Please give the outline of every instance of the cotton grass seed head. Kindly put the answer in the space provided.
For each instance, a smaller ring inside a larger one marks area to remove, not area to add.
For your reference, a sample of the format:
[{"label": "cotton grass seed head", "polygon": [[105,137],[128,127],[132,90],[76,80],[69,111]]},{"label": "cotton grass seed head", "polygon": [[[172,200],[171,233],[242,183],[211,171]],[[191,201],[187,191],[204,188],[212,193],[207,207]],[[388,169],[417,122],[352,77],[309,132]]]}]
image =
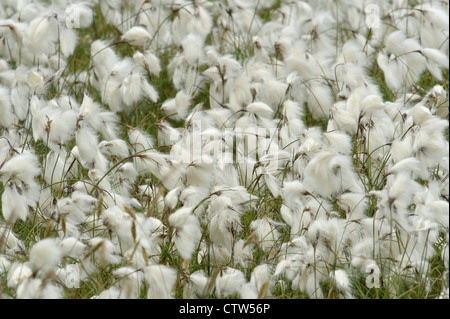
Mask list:
[{"label": "cotton grass seed head", "polygon": [[41,240],[32,247],[30,251],[30,264],[33,270],[45,274],[54,269],[61,260],[62,254],[58,244],[57,240],[50,238]]},{"label": "cotton grass seed head", "polygon": [[70,296],[99,299],[177,298],[277,298],[306,296],[312,298],[367,298],[380,275],[376,294],[383,297],[448,298],[448,154],[448,96],[446,78],[448,71],[448,2],[424,1],[417,5],[401,0],[361,6],[354,1],[340,1],[338,7],[323,1],[160,1],[98,1],[72,1],[32,2],[0,1],[0,181],[1,199],[0,242],[0,275],[7,281],[2,298],[66,298]]}]

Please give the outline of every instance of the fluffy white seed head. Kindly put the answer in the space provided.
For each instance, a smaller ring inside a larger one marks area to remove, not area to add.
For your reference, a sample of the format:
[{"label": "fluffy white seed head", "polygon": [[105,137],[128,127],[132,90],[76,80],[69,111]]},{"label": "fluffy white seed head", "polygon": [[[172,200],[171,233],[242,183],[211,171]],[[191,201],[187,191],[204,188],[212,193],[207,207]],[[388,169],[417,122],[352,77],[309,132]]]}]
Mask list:
[{"label": "fluffy white seed head", "polygon": [[190,274],[187,285],[184,287],[183,292],[183,297],[187,299],[188,298],[202,298],[206,292],[206,288],[209,281],[209,279],[205,274],[203,270],[198,270]]},{"label": "fluffy white seed head", "polygon": [[219,298],[223,298],[228,296],[232,296],[233,294],[238,293],[241,288],[246,282],[245,277],[242,271],[233,268],[227,267],[222,272],[222,274],[218,275],[216,279],[215,284],[216,293]]},{"label": "fluffy white seed head", "polygon": [[169,224],[175,228],[175,245],[178,251],[183,258],[187,260],[191,258],[193,253],[198,246],[199,241],[201,237],[201,229],[200,224],[196,216],[192,214],[192,207],[184,207],[179,209],[173,213],[169,217]]},{"label": "fluffy white seed head", "polygon": [[30,263],[33,270],[41,272],[45,274],[55,269],[60,260],[62,256],[61,250],[58,243],[55,239],[49,238],[47,239],[41,239],[38,243],[34,244],[30,251]]},{"label": "fluffy white seed head", "polygon": [[0,170],[0,177],[1,181],[5,184],[9,181],[17,180],[26,184],[31,184],[40,171],[40,165],[36,156],[32,152],[25,151],[25,152],[14,156],[8,161],[6,162]]},{"label": "fluffy white seed head", "polygon": [[174,297],[173,288],[176,282],[177,278],[177,274],[176,270],[170,267],[162,265],[151,265],[144,268],[144,273],[145,279],[149,285],[147,296],[150,299],[173,299]]},{"label": "fluffy white seed head", "polygon": [[74,237],[67,237],[60,242],[59,245],[60,250],[63,257],[69,256],[73,258],[79,258],[85,253],[87,246],[82,242],[76,238]]},{"label": "fluffy white seed head", "polygon": [[21,282],[29,278],[33,275],[33,271],[28,265],[20,263],[13,263],[10,268],[8,272],[7,281],[9,287],[14,288],[18,286]]},{"label": "fluffy white seed head", "polygon": [[122,40],[127,42],[131,44],[131,45],[142,46],[146,45],[151,39],[152,38],[150,34],[144,27],[138,26],[134,26],[125,32],[122,37]]},{"label": "fluffy white seed head", "polygon": [[7,88],[0,85],[0,125],[4,127],[8,127],[13,123],[14,119],[14,114],[12,111],[10,92]]}]

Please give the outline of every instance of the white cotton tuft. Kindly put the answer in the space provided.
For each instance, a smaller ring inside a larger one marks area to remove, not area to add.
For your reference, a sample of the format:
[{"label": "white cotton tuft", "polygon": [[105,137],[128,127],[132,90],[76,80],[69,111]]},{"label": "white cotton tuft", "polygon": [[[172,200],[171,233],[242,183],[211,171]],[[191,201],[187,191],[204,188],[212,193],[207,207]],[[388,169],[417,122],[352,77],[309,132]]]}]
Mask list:
[{"label": "white cotton tuft", "polygon": [[86,122],[90,125],[95,128],[98,126],[98,116],[101,110],[101,108],[100,104],[95,102],[92,97],[86,94],[84,94],[82,104],[80,105],[78,117],[82,120]]},{"label": "white cotton tuft", "polygon": [[14,223],[18,219],[25,221],[28,216],[29,212],[28,203],[31,203],[27,199],[20,195],[15,188],[7,187],[3,192],[1,197],[2,201],[2,213],[5,220]]},{"label": "white cotton tuft", "polygon": [[174,119],[181,120],[185,120],[188,115],[190,104],[191,106],[191,98],[183,89],[176,94],[174,98],[164,101],[161,108],[167,115],[171,115]]},{"label": "white cotton tuft", "polygon": [[251,229],[256,232],[256,236],[258,243],[265,252],[275,253],[276,244],[279,239],[280,235],[279,231],[276,229],[279,224],[274,221],[266,216],[266,217],[252,221],[250,225]]},{"label": "white cotton tuft", "polygon": [[207,285],[209,281],[209,279],[205,274],[203,270],[198,270],[189,275],[189,276],[187,285],[184,287],[183,292],[183,299],[199,298],[203,298],[206,291]]},{"label": "white cotton tuft", "polygon": [[188,63],[191,65],[197,65],[201,61],[202,55],[203,40],[198,34],[190,33],[185,38],[181,43],[181,46],[183,50],[183,55]]},{"label": "white cotton tuft", "polygon": [[30,251],[30,263],[33,270],[46,274],[51,271],[55,269],[55,268],[62,258],[62,254],[58,243],[56,239],[50,238],[45,238],[34,244]]},{"label": "white cotton tuft", "polygon": [[21,282],[17,289],[16,294],[16,299],[61,299],[63,296],[63,288],[50,281],[45,281],[39,278],[29,278]]},{"label": "white cotton tuft", "polygon": [[111,240],[105,238],[96,237],[89,239],[86,243],[90,252],[92,252],[97,259],[100,265],[104,265],[109,263],[112,264],[118,264],[122,259],[117,250],[119,249],[116,246]]},{"label": "white cotton tuft", "polygon": [[115,65],[119,62],[119,58],[115,51],[111,48],[110,43],[103,40],[95,40],[91,45],[91,63],[94,68],[94,79],[98,78],[99,84],[94,80],[94,85],[99,89],[103,90],[103,81],[108,78]]},{"label": "white cotton tuft", "polygon": [[171,227],[175,228],[175,246],[182,257],[187,260],[191,259],[193,253],[198,246],[201,236],[201,229],[200,224],[196,216],[192,214],[192,207],[184,207],[179,209],[175,212],[170,215],[168,220]]},{"label": "white cotton tuft", "polygon": [[79,3],[72,3],[67,5],[66,8],[65,12],[66,12],[70,13],[72,17],[76,17],[76,25],[74,25],[74,27],[85,28],[89,27],[92,23],[94,14],[93,11],[88,2],[83,2]]},{"label": "white cotton tuft", "polygon": [[420,104],[418,104],[412,108],[410,112],[412,118],[414,123],[417,124],[421,124],[428,120],[433,116],[430,110],[426,107]]},{"label": "white cotton tuft", "polygon": [[351,155],[352,149],[352,141],[350,135],[349,135],[344,132],[338,131],[334,131],[332,132],[327,132],[323,133],[323,135],[327,141],[329,147],[339,153],[346,155]]},{"label": "white cotton tuft", "polygon": [[443,80],[442,69],[449,69],[449,59],[447,55],[443,52],[439,50],[431,48],[424,48],[420,51],[427,60],[427,67],[430,72],[437,80],[441,81]]},{"label": "white cotton tuft", "polygon": [[125,32],[122,37],[122,40],[127,42],[132,45],[141,46],[143,46],[147,44],[151,39],[152,38],[148,31],[143,27],[139,26],[134,26]]},{"label": "white cotton tuft", "polygon": [[275,199],[281,195],[281,183],[276,177],[271,174],[264,174],[264,180],[268,189],[269,189]]},{"label": "white cotton tuft", "polygon": [[140,153],[140,152],[149,150],[153,148],[154,144],[153,137],[148,134],[144,131],[138,128],[129,128],[128,133],[128,138],[131,145],[135,152]]},{"label": "white cotton tuft", "polygon": [[60,242],[59,245],[62,257],[64,257],[68,256],[76,259],[81,258],[81,256],[85,253],[87,246],[75,237],[67,237]]},{"label": "white cotton tuft", "polygon": [[345,297],[350,299],[352,298],[351,289],[352,289],[350,281],[347,274],[344,270],[339,269],[331,273],[331,276],[333,281],[336,286],[336,287],[340,292],[344,293]]},{"label": "white cotton tuft", "polygon": [[216,294],[220,298],[228,297],[234,295],[232,294],[238,293],[241,288],[246,282],[245,277],[243,272],[237,269],[228,267],[223,270],[221,274],[217,276],[215,283]]},{"label": "white cotton tuft", "polygon": [[33,271],[28,265],[16,262],[10,266],[7,277],[7,283],[10,288],[16,288],[20,283],[29,278],[33,275]]},{"label": "white cotton tuft", "polygon": [[177,187],[168,192],[164,199],[165,205],[173,210],[178,203],[180,194],[182,190],[180,187]]},{"label": "white cotton tuft", "polygon": [[308,190],[307,189],[300,181],[296,180],[292,181],[288,181],[284,182],[282,189],[282,196],[284,205],[285,205],[291,209],[292,209],[297,206],[300,201],[309,194]]},{"label": "white cotton tuft", "polygon": [[11,263],[6,257],[2,256],[0,256],[0,275],[4,275],[9,268],[10,270]]},{"label": "white cotton tuft", "polygon": [[131,267],[123,267],[116,269],[113,273],[114,277],[117,278],[118,282],[117,284],[120,288],[120,292],[119,299],[138,299],[141,291],[141,279],[142,273]]},{"label": "white cotton tuft", "polygon": [[240,288],[239,292],[241,299],[257,299],[258,297],[258,293],[255,286],[252,282],[247,282]]},{"label": "white cotton tuft", "polygon": [[74,51],[78,43],[78,34],[74,29],[70,28],[63,28],[59,30],[61,33],[59,37],[60,41],[60,45],[61,51],[64,56],[64,57],[68,57],[73,54]]},{"label": "white cotton tuft", "polygon": [[327,86],[321,83],[315,81],[308,85],[309,90],[308,91],[308,107],[312,115],[316,118],[324,118],[322,117],[328,118],[330,109],[333,102],[333,99],[331,93],[331,89]]},{"label": "white cotton tuft", "polygon": [[158,77],[161,71],[161,67],[159,58],[156,55],[149,51],[145,51],[144,53],[142,53],[138,51],[137,50],[133,56],[133,60],[136,61],[134,62],[144,68],[147,72],[154,76]]},{"label": "white cotton tuft", "polygon": [[273,284],[272,280],[271,270],[268,264],[263,264],[256,266],[253,270],[251,274],[250,281],[255,287],[258,293],[262,298],[266,297],[266,298],[271,296],[272,284]]},{"label": "white cotton tuft", "polygon": [[268,119],[272,118],[274,112],[272,108],[265,103],[261,102],[254,102],[248,105],[247,105],[245,109],[249,112],[259,117],[270,118]]},{"label": "white cotton tuft", "polygon": [[384,109],[384,104],[380,96],[371,94],[365,97],[361,103],[361,110],[366,116],[370,116],[377,111],[380,111]]},{"label": "white cotton tuft", "polygon": [[138,102],[142,95],[141,84],[141,75],[136,71],[131,71],[125,79],[124,79],[120,88],[121,95],[124,102],[127,106],[131,106],[135,103]]},{"label": "white cotton tuft", "polygon": [[36,155],[27,151],[25,152],[14,156],[3,165],[0,170],[0,179],[4,184],[10,180],[18,180],[28,185],[33,183],[34,179],[40,172],[40,165]]},{"label": "white cotton tuft", "polygon": [[114,156],[116,156],[122,159],[127,157],[129,156],[129,152],[128,147],[125,141],[120,139],[115,139],[113,140],[107,140],[101,141],[98,145],[99,150],[105,155]]},{"label": "white cotton tuft", "polygon": [[363,188],[359,179],[354,169],[352,161],[350,157],[330,150],[323,150],[313,157],[306,167],[304,173],[304,179],[303,184],[316,192],[323,197],[328,197],[337,192],[348,190],[361,193]]},{"label": "white cotton tuft", "polygon": [[286,100],[283,104],[283,114],[289,122],[293,121],[297,119],[302,119],[304,114],[303,110],[298,102],[290,100]]},{"label": "white cotton tuft", "polygon": [[417,176],[420,172],[421,171],[420,162],[417,158],[413,157],[409,157],[399,161],[389,169],[389,173],[393,174],[397,174],[402,173],[412,174],[412,176]]},{"label": "white cotton tuft", "polygon": [[96,132],[92,129],[88,127],[83,127],[78,129],[76,133],[76,144],[79,156],[82,163],[91,164],[91,166],[94,162],[98,147],[98,136]]},{"label": "white cotton tuft", "polygon": [[10,93],[10,91],[6,88],[0,85],[0,126],[2,126],[8,128],[14,121],[15,116],[14,115],[12,109]]},{"label": "white cotton tuft", "polygon": [[174,297],[173,286],[174,288],[177,278],[177,271],[170,267],[162,265],[151,265],[144,268],[144,273],[145,279],[149,285],[147,296],[148,299],[173,299]]},{"label": "white cotton tuft", "polygon": [[235,233],[239,232],[241,228],[240,223],[240,217],[239,213],[234,210],[228,209],[223,209],[215,212],[210,219],[210,223],[209,228],[210,238],[213,243],[217,245],[221,245],[225,247],[231,251],[234,243],[234,237]]},{"label": "white cotton tuft", "polygon": [[52,14],[47,16],[39,16],[35,18],[30,22],[26,31],[23,39],[25,48],[33,54],[38,56],[42,54],[51,54],[55,51],[56,45],[58,38],[58,28],[57,24],[58,22]]},{"label": "white cotton tuft", "polygon": [[146,80],[142,77],[141,78],[142,91],[144,95],[150,99],[150,101],[154,102],[154,103],[158,101],[159,95],[158,91]]},{"label": "white cotton tuft", "polygon": [[363,193],[358,193],[346,192],[341,194],[336,198],[340,206],[345,209],[347,219],[354,220],[366,217],[365,212],[368,206],[367,201],[366,195]]}]

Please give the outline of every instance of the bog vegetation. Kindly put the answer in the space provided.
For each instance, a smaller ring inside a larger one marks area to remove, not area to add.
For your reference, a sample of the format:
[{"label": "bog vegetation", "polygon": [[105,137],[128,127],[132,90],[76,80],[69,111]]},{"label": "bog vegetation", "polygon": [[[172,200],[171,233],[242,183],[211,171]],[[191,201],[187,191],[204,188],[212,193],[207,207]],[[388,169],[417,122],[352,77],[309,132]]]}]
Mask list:
[{"label": "bog vegetation", "polygon": [[449,177],[448,101],[449,1],[416,0],[337,1],[239,0],[191,1],[185,0],[33,1],[2,0],[0,6],[0,298],[403,298],[449,298]]}]

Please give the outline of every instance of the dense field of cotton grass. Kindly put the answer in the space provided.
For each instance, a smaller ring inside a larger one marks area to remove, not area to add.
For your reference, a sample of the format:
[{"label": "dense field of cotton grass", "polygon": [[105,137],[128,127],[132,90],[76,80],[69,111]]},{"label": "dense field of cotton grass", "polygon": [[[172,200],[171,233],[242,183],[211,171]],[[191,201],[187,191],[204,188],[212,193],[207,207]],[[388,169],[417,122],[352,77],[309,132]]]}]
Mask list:
[{"label": "dense field of cotton grass", "polygon": [[449,298],[449,219],[448,60],[449,48],[448,1],[406,0],[352,1],[224,0],[218,1],[152,0],[19,1],[7,0],[0,3],[0,298],[397,298]]}]

